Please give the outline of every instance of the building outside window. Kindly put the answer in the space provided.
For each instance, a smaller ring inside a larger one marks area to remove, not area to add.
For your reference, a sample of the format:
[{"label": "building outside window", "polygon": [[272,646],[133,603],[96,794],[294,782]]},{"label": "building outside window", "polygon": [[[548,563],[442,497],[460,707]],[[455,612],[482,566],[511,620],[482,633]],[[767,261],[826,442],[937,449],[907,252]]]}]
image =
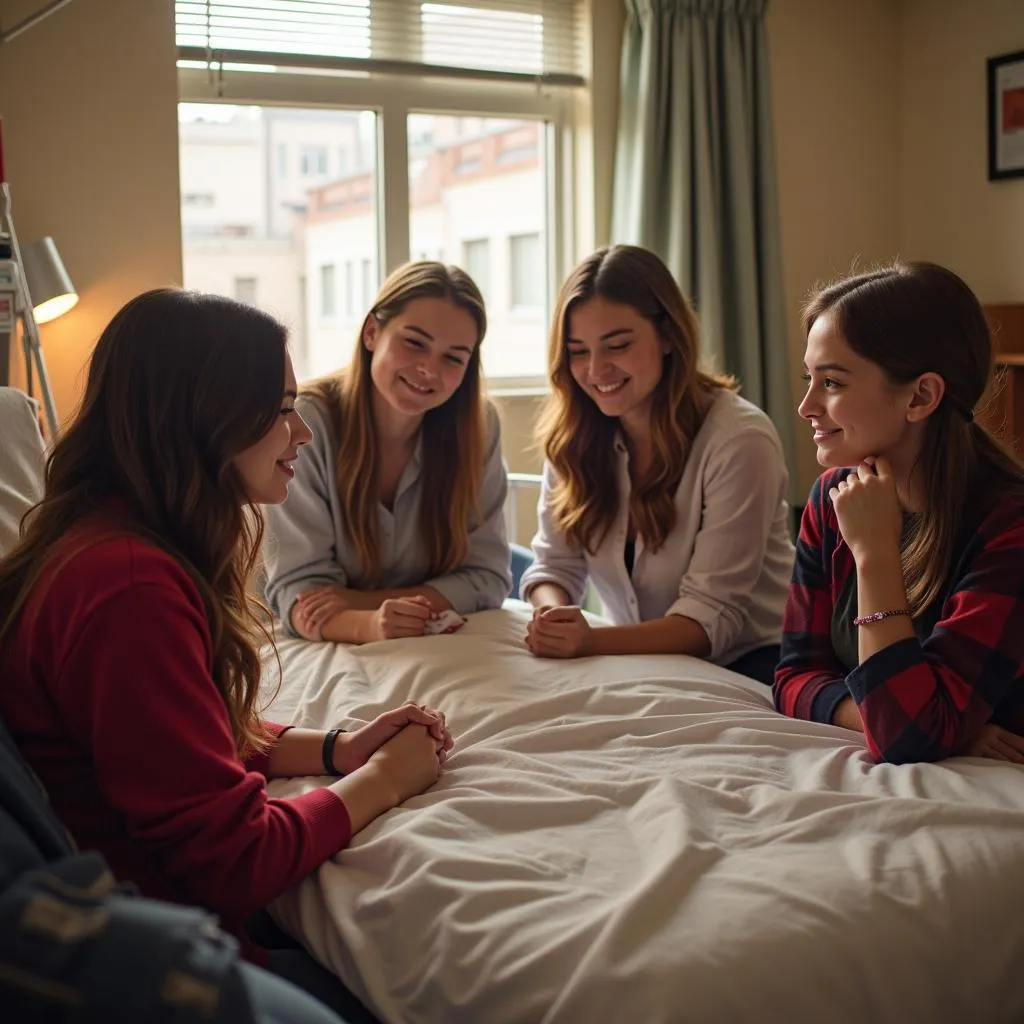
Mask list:
[{"label": "building outside window", "polygon": [[257,277],[243,276],[234,278],[234,296],[237,301],[253,306],[257,306]]}]

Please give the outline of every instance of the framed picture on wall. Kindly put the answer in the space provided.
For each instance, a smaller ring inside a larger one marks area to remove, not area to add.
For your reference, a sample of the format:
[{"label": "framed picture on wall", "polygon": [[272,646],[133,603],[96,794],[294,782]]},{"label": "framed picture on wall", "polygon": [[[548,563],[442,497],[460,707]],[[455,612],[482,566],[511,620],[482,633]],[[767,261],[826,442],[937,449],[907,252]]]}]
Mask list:
[{"label": "framed picture on wall", "polygon": [[987,59],[988,101],[988,151],[989,181],[1024,176],[1024,50]]}]

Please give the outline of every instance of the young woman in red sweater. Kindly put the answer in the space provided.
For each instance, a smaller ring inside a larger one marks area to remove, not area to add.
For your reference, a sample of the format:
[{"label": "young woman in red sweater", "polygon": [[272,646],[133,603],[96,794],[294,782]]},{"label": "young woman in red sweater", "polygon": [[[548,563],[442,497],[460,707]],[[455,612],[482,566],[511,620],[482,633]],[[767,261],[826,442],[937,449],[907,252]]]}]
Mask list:
[{"label": "young woman in red sweater", "polygon": [[[283,327],[269,316],[224,298],[166,289],[144,293],[127,304],[104,330],[91,359],[83,405],[49,457],[44,500],[27,517],[20,543],[0,564],[0,713],[79,846],[101,850],[119,879],[135,882],[146,896],[205,906],[220,915],[258,962],[266,959],[245,937],[244,922],[334,854],[374,818],[433,784],[452,743],[440,712],[408,703],[349,733],[281,728],[259,718],[260,642],[270,642],[245,591],[262,535],[261,505],[284,501],[297,452],[312,436],[293,406],[296,388]],[[268,777],[339,775],[338,781],[290,800],[268,796]]]}]

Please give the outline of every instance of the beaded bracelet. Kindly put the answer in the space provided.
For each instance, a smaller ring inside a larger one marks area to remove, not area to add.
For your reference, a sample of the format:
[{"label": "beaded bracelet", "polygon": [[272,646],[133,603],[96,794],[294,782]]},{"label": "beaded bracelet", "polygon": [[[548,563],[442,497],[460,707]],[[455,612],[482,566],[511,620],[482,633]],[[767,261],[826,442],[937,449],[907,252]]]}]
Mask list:
[{"label": "beaded bracelet", "polygon": [[338,735],[346,731],[343,729],[338,728],[327,731],[324,737],[322,749],[322,760],[325,771],[325,774],[337,777],[342,777],[345,773],[336,769],[333,759],[333,751],[334,743]]},{"label": "beaded bracelet", "polygon": [[858,627],[872,624],[894,616],[910,616],[910,609],[903,608],[876,612],[862,616],[858,616],[853,619],[853,624]]}]

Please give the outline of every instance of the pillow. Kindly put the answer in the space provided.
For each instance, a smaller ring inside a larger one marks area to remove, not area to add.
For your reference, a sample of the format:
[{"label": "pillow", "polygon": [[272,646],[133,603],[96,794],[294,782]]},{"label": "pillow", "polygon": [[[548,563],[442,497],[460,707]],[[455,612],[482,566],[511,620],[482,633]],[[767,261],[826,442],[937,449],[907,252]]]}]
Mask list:
[{"label": "pillow", "polygon": [[4,438],[0,450],[0,556],[10,551],[18,539],[22,516],[43,497],[45,446],[39,424],[37,403],[21,391],[7,387],[0,387],[0,438]]}]

